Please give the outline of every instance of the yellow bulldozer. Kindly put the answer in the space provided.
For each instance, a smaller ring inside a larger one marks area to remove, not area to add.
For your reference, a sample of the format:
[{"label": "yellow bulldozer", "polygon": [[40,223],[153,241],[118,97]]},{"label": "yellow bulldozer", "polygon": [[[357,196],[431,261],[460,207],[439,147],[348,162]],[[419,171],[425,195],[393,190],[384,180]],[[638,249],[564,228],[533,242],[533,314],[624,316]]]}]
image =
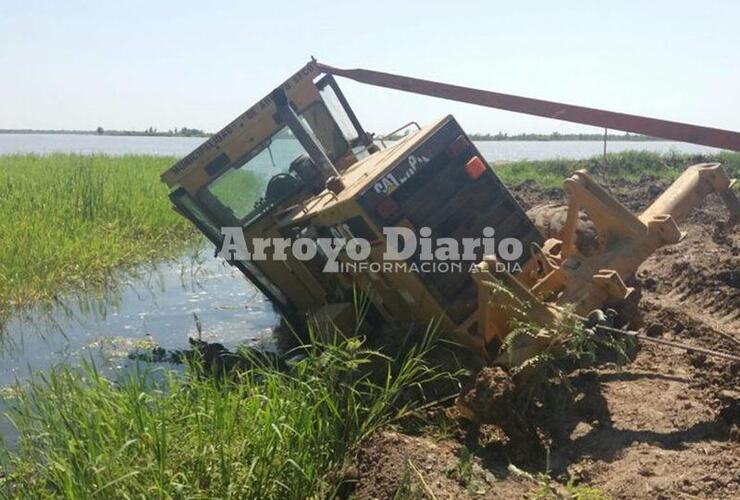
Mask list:
[{"label": "yellow bulldozer", "polygon": [[[513,319],[522,319],[546,326],[558,321],[564,313],[582,315],[629,301],[634,291],[624,283],[657,248],[681,240],[680,221],[710,193],[719,193],[729,210],[731,224],[740,218],[740,206],[731,181],[719,164],[692,165],[643,214],[635,215],[617,201],[585,171],[577,171],[563,183],[569,200],[565,222],[557,237],[544,238],[452,115],[422,127],[412,122],[382,139],[365,131],[334,78],[346,77],[363,83],[457,101],[640,134],[740,151],[740,133],[497,93],[373,71],[339,69],[311,60],[307,65],[161,175],[175,208],[212,241],[218,253],[244,274],[268,298],[294,330],[301,332],[314,320],[344,329],[357,320],[353,299],[357,287],[373,290],[364,319],[375,327],[424,325],[434,321],[489,362],[519,363],[549,343],[546,337],[519,347],[515,355],[497,359],[497,348],[510,332]],[[575,244],[577,223],[584,212],[597,230],[596,249],[584,255]]]}]

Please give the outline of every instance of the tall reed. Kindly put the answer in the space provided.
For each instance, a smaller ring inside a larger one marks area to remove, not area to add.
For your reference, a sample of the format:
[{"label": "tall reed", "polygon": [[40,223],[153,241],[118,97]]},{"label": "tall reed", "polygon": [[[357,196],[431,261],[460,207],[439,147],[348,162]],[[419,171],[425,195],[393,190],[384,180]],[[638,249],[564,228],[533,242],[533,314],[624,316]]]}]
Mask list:
[{"label": "tall reed", "polygon": [[563,158],[535,161],[522,161],[494,164],[493,168],[505,183],[512,185],[531,181],[543,188],[561,188],[564,180],[577,170],[584,169],[610,179],[624,179],[634,182],[640,181],[644,176],[673,182],[689,165],[707,162],[720,162],[731,177],[740,176],[740,153],[724,152],[716,154],[683,154],[675,153],[661,154],[644,151],[627,151],[607,154],[606,161],[601,156],[578,160]]},{"label": "tall reed", "polygon": [[176,158],[132,155],[117,157],[100,155],[53,154],[48,156],[26,155],[0,156],[0,314],[14,306],[49,301],[66,292],[89,291],[110,285],[113,271],[158,259],[169,258],[199,239],[197,233],[185,219],[174,212],[167,197],[168,190],[158,177]]},{"label": "tall reed", "polygon": [[336,344],[320,344],[315,338],[306,355],[287,372],[260,365],[232,377],[202,377],[196,366],[190,368],[190,378],[172,371],[131,370],[112,382],[89,363],[81,369],[62,367],[38,376],[12,407],[10,415],[20,435],[17,447],[0,453],[7,475],[0,479],[0,492],[14,498],[280,498],[326,498],[342,484],[340,470],[347,456],[364,436],[432,402],[422,400],[424,386],[453,376],[431,367],[426,357],[433,344],[430,333],[420,343],[394,359],[365,347],[359,338],[345,339]]}]

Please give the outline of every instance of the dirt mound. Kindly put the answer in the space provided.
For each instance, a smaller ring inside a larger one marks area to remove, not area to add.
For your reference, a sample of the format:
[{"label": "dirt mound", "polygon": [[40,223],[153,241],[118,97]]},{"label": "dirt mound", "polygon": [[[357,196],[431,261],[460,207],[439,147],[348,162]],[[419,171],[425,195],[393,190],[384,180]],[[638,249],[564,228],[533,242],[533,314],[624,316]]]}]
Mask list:
[{"label": "dirt mound", "polygon": [[[545,203],[527,210],[526,214],[534,223],[545,239],[553,238],[562,239],[563,232],[567,216],[568,206],[557,203]],[[598,234],[593,224],[584,212],[580,212],[578,221],[576,227],[576,234],[575,245],[582,254],[586,256],[593,255],[599,249]]]},{"label": "dirt mound", "polygon": [[645,285],[643,289],[649,302],[664,309],[679,309],[716,330],[730,335],[740,333],[740,239],[737,234],[707,224],[691,223],[682,225],[682,230],[687,231],[687,237],[677,245],[659,250],[639,271],[637,276]]},{"label": "dirt mound", "polygon": [[[357,458],[357,498],[391,498],[398,493],[417,492],[416,498],[450,498],[521,498],[539,487],[531,480],[510,472],[509,462],[534,474],[548,463],[551,475],[563,484],[570,481],[596,487],[612,498],[740,498],[740,363],[645,343],[633,362],[623,368],[608,364],[575,371],[570,378],[575,392],[574,404],[558,417],[559,432],[554,434],[548,459],[523,458],[513,453],[505,436],[483,425],[456,424],[455,428],[435,437],[427,433],[422,437],[387,432],[373,437],[362,448]],[[642,289],[641,314],[643,334],[738,354],[740,347],[734,339],[740,339],[740,234],[724,227],[726,212],[717,198],[711,198],[706,205],[696,211],[679,227],[688,234],[679,244],[661,249],[642,266],[634,280]],[[667,183],[648,178],[637,184],[624,181],[608,182],[607,187],[630,209],[639,213],[666,188]],[[506,399],[511,386],[495,368],[479,374],[470,404],[488,404],[493,415],[510,411],[496,405]],[[530,183],[511,189],[527,208],[543,203],[564,203],[561,192],[540,191]],[[402,489],[415,480],[415,489]],[[408,466],[409,459],[418,473]]]},{"label": "dirt mound", "polygon": [[563,191],[559,188],[541,189],[533,180],[528,180],[510,189],[511,193],[525,211],[537,205],[551,203],[562,203],[565,199]]},{"label": "dirt mound", "polygon": [[547,437],[549,433],[542,429],[548,423],[547,419],[532,418],[521,411],[516,397],[522,390],[502,367],[490,366],[482,369],[468,386],[464,388],[456,402],[456,410],[468,420],[478,425],[492,424],[501,432],[502,444],[506,445],[509,454],[515,462],[534,460],[542,456],[544,451],[549,444]]},{"label": "dirt mound", "polygon": [[510,406],[517,387],[504,369],[498,366],[489,366],[482,369],[469,387],[464,390],[457,402],[458,409],[469,420],[480,423],[489,423],[510,420],[512,416]]},{"label": "dirt mound", "polygon": [[[358,453],[356,464],[357,486],[351,494],[351,498],[361,499],[426,498],[457,500],[485,495],[489,498],[523,498],[533,487],[532,481],[511,473],[505,463],[488,464],[483,462],[458,440],[441,438],[437,436],[412,436],[391,431],[385,431],[374,436],[365,443]],[[486,495],[495,490],[495,496]]]}]

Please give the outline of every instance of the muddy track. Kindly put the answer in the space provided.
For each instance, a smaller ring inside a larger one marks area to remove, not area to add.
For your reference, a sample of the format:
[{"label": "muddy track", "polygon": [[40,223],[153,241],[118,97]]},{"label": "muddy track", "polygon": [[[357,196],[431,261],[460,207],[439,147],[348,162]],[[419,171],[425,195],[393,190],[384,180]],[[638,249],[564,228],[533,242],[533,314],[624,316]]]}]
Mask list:
[{"label": "muddy track", "polygon": [[[613,498],[740,498],[740,363],[718,359],[655,345],[644,344],[633,362],[623,368],[608,364],[575,372],[571,378],[576,391],[575,402],[559,422],[560,432],[554,438],[549,459],[550,474],[563,485],[570,479],[596,487]],[[726,231],[724,209],[717,199],[711,199],[680,226],[688,235],[677,245],[661,249],[641,267],[633,283],[642,288],[640,330],[647,335],[739,354],[740,346],[729,339],[740,337],[740,231]],[[351,495],[357,498],[391,498],[398,492],[412,492],[418,498],[522,498],[537,488],[537,482],[506,467],[512,458],[503,436],[495,429],[471,427],[458,423],[457,427],[440,432],[412,436],[389,430],[373,437],[362,447],[352,471],[357,483]],[[637,185],[621,182],[609,184],[611,191],[634,212],[644,209],[667,185],[647,179]],[[529,183],[512,190],[527,209],[538,204],[564,201],[559,191],[541,191]],[[515,463],[520,468],[534,473],[543,469],[542,458]]]}]

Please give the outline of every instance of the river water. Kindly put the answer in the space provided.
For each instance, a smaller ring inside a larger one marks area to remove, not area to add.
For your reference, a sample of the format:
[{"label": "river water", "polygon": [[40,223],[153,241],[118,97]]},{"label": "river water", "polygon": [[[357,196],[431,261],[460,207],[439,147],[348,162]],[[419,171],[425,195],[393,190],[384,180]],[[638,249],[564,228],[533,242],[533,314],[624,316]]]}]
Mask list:
[{"label": "river water", "polygon": [[[91,154],[95,153],[116,155],[137,154],[164,155],[180,157],[185,156],[205,140],[204,138],[127,136],[108,136],[53,134],[0,134],[0,154],[29,153],[45,154],[59,152]],[[589,158],[603,153],[603,141],[486,141],[476,143],[482,154],[490,161],[542,160],[560,157],[578,159]],[[667,153],[673,151],[681,153],[712,153],[720,151],[714,148],[684,143],[664,141],[638,142],[629,141],[610,141],[607,145],[608,152],[619,152],[629,150],[642,150],[661,153]]]},{"label": "river water", "polygon": [[[134,276],[128,276],[114,296],[67,301],[65,305],[46,310],[35,309],[11,318],[0,334],[0,412],[9,400],[9,387],[18,381],[22,384],[32,371],[45,369],[59,362],[78,362],[81,356],[112,367],[127,365],[129,353],[153,344],[172,350],[188,348],[188,336],[198,335],[194,313],[202,326],[202,335],[205,340],[222,343],[229,347],[245,344],[273,347],[272,329],[279,319],[266,299],[236,271],[213,257],[210,245],[205,244],[197,253],[150,268],[143,268]],[[79,135],[0,134],[0,154],[70,152],[89,154],[143,154],[182,157],[199,145],[204,138],[130,137]],[[584,158],[602,154],[603,143],[596,141],[569,141],[551,142],[505,141],[477,143],[479,148],[488,161],[511,161],[525,159]],[[657,152],[712,153],[716,149],[673,142],[609,142],[608,150],[614,152],[635,149]],[[14,436],[8,422],[0,417],[0,434],[12,441]]]},{"label": "river water", "polygon": [[[210,342],[219,342],[230,348],[245,344],[274,351],[275,345],[272,332],[279,319],[268,300],[236,270],[222,261],[213,258],[213,249],[203,246],[193,255],[139,270],[135,276],[126,276],[118,289],[102,297],[69,298],[64,307],[38,308],[18,315],[5,324],[0,351],[0,415],[11,401],[16,388],[23,389],[30,373],[64,362],[77,365],[81,359],[92,360],[100,369],[115,370],[133,364],[128,355],[150,353],[153,346],[158,345],[170,351],[188,348],[188,336],[199,337]],[[0,434],[12,446],[16,436],[10,422],[0,416]]]}]

